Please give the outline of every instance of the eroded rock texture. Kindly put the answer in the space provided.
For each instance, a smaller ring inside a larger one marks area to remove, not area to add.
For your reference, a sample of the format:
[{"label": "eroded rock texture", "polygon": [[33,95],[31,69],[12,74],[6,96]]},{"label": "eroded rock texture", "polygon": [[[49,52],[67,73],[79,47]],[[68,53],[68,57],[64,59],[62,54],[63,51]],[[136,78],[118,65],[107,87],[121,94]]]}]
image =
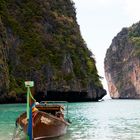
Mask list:
[{"label": "eroded rock texture", "polygon": [[[56,92],[63,93],[69,93],[65,99],[69,100],[69,96],[73,96],[73,93],[79,93],[74,96],[80,100],[81,94],[85,93],[84,94],[84,98],[81,100],[97,100],[102,98],[106,93],[102,85],[96,68],[95,61],[81,36],[80,30],[76,20],[76,14],[74,4],[71,0],[5,0],[1,0],[0,3],[0,81],[0,102],[22,102],[26,97],[24,85],[24,80],[31,80],[35,81],[35,92],[39,98],[43,93],[47,95],[50,93]],[[52,96],[52,100],[57,99],[57,96]],[[61,96],[61,100],[66,96]],[[46,96],[43,96],[42,101],[44,97]]]},{"label": "eroded rock texture", "polygon": [[117,98],[126,99],[124,98],[131,99],[139,99],[140,97],[140,23],[136,23],[138,24],[131,25],[133,26],[128,28],[123,28],[121,32],[112,40],[112,44],[111,45],[107,51],[105,59],[105,73],[108,84],[108,88],[111,96],[113,98],[119,99]]}]

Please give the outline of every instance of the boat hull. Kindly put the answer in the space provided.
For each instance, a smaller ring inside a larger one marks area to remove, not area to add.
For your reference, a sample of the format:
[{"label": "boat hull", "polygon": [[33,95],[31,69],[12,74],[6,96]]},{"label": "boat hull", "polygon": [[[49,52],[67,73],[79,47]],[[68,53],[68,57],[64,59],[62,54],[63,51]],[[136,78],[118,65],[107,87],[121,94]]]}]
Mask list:
[{"label": "boat hull", "polygon": [[[33,136],[34,140],[39,140],[48,138],[53,137],[57,137],[65,134],[68,126],[69,124],[68,122],[61,118],[59,118],[50,114],[49,114],[41,111],[37,111],[33,113],[32,121],[33,127]],[[27,120],[26,113],[24,113],[20,115],[18,119],[17,117],[17,123],[23,130],[26,135],[27,133],[28,122]]]}]

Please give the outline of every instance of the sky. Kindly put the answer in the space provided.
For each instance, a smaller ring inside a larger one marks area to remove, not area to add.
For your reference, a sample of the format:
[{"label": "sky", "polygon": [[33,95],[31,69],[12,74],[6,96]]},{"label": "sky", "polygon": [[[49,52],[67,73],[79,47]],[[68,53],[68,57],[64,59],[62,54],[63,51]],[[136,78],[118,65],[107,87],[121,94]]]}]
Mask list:
[{"label": "sky", "polygon": [[80,27],[81,32],[82,36],[86,43],[88,48],[91,50],[95,57],[96,61],[96,65],[100,76],[104,77],[102,81],[104,87],[107,91],[108,93],[107,83],[105,77],[104,70],[104,61],[105,55],[107,50],[111,44],[113,38],[120,32],[123,27],[129,27],[140,20],[140,7],[139,9],[140,4],[140,0],[72,0],[74,1],[77,15],[77,20]]}]

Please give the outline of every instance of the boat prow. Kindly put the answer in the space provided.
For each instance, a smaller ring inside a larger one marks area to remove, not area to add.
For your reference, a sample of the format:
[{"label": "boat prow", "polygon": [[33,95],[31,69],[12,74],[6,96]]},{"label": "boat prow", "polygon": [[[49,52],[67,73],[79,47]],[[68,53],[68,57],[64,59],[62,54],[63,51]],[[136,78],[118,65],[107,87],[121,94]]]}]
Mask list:
[{"label": "boat prow", "polygon": [[[63,110],[65,109],[62,106],[58,105],[38,105],[36,106],[37,110],[36,111],[32,113],[32,121],[33,139],[36,140],[41,140],[52,137],[57,137],[65,134],[67,130],[67,128],[70,124],[69,122],[64,119]],[[17,119],[16,122],[23,130],[25,134],[27,134],[27,130],[28,126],[27,116],[26,113],[22,113]]]}]

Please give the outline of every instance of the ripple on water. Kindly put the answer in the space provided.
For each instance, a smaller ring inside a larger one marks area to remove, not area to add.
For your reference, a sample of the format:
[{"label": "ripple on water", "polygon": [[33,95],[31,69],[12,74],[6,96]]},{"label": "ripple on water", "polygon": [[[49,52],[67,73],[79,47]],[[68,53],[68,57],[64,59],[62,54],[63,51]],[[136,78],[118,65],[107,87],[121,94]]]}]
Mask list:
[{"label": "ripple on water", "polygon": [[[56,139],[57,140],[140,140],[140,101],[138,100],[109,100],[107,101],[102,102],[78,103],[70,103],[69,106],[69,116],[72,123],[68,129],[67,134],[63,136]],[[0,136],[1,136],[0,140],[10,140],[14,127],[14,122],[16,118],[19,114],[25,110],[26,106],[24,105],[0,105],[0,112],[1,110],[0,119]]]}]

